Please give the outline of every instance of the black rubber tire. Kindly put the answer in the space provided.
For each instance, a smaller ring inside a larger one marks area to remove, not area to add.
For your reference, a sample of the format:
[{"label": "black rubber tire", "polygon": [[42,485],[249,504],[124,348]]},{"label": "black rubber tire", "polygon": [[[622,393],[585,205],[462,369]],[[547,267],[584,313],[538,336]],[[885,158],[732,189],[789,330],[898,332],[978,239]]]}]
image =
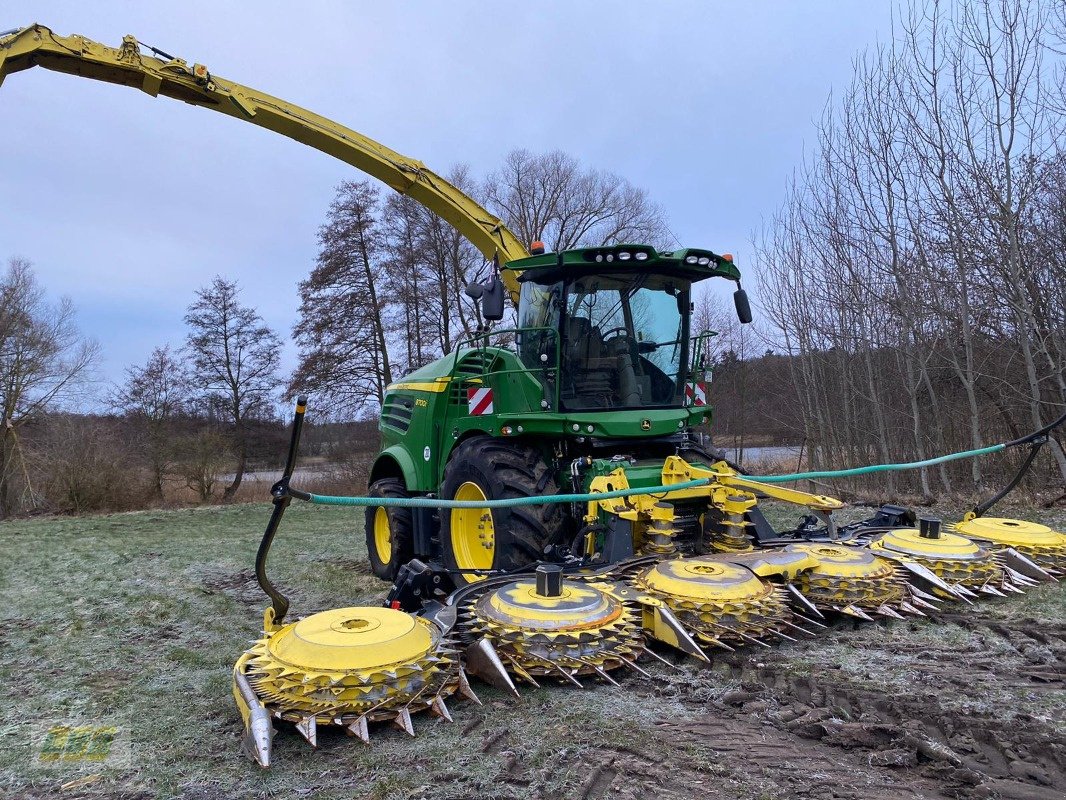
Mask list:
[{"label": "black rubber tire", "polygon": [[[370,566],[373,573],[382,580],[393,581],[400,567],[413,558],[413,517],[411,509],[395,507],[385,508],[389,523],[391,546],[391,557],[387,562],[383,560],[377,549],[374,534],[374,522],[377,511],[382,506],[367,506],[365,512],[365,535]],[[406,498],[410,497],[403,482],[400,478],[383,478],[373,482],[368,489],[368,496],[375,497]]]},{"label": "black rubber tire", "polygon": [[[488,499],[506,499],[557,494],[559,490],[553,473],[537,449],[504,439],[482,436],[462,442],[453,452],[445,468],[441,491],[441,498],[452,499],[462,483],[475,482]],[[511,570],[543,559],[545,546],[561,539],[565,518],[563,507],[558,504],[543,504],[491,510],[495,539],[495,548],[492,566],[493,570]],[[452,543],[450,510],[444,509],[441,516],[441,542],[444,565],[451,572],[457,586],[471,582],[459,570]]]}]

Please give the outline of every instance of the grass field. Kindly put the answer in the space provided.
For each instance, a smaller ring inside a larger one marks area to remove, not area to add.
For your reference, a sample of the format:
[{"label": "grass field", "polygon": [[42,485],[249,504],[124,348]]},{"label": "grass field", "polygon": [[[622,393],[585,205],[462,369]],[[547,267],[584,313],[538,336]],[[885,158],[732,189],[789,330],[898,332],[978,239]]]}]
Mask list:
[{"label": "grass field", "polygon": [[[729,723],[723,737],[768,742],[767,736],[795,736],[773,716],[785,707],[781,676],[829,674],[850,692],[828,719],[860,719],[846,699],[874,691],[892,695],[912,685],[935,691],[943,714],[1023,720],[1049,733],[1062,754],[1066,696],[1062,689],[1064,593],[1061,586],[1042,587],[1027,597],[983,605],[976,623],[952,616],[948,621],[836,626],[817,641],[717,658],[711,668],[680,661],[678,670],[648,665],[656,680],[626,678],[623,690],[601,685],[582,691],[555,686],[525,690],[518,702],[478,683],[483,706],[454,701],[455,724],[417,716],[415,740],[394,729],[374,728],[372,744],[327,734],[315,753],[290,729],[275,738],[274,768],[263,772],[240,752],[240,722],[230,695],[230,669],[237,655],[259,634],[265,601],[252,575],[255,550],[270,509],[266,503],[224,507],[0,523],[0,797],[213,798],[247,797],[380,798],[407,797],[641,797],[654,786],[659,797],[775,797],[798,788],[766,758],[721,746],[705,726]],[[288,513],[271,556],[270,574],[290,595],[296,615],[342,605],[380,602],[387,588],[366,570],[360,512],[295,504]],[[906,773],[872,764],[850,768],[851,748],[836,749],[822,736],[799,738],[796,753],[845,765],[848,774],[839,779],[877,797],[869,786],[896,786],[886,797],[940,796],[918,767]],[[55,763],[41,760],[40,732],[53,724],[114,725],[125,761]],[[980,683],[952,681],[952,673],[979,657],[997,664],[981,674]],[[1006,678],[1036,663],[1045,679],[1030,685]],[[788,706],[819,708],[808,689],[787,698]],[[1054,779],[1057,762],[1025,758]],[[930,670],[945,652],[962,655],[953,664]],[[1008,635],[989,635],[999,625]]]}]

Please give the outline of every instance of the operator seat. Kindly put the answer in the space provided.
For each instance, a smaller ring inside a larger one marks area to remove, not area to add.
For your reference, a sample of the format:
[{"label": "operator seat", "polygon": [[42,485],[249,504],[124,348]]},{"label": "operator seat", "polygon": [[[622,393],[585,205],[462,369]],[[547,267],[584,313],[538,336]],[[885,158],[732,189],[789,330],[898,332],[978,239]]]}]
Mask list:
[{"label": "operator seat", "polygon": [[615,404],[616,388],[615,370],[617,366],[617,359],[605,353],[600,330],[587,317],[574,316],[567,319],[564,355],[564,371],[573,405],[583,408],[596,407],[608,407]]}]

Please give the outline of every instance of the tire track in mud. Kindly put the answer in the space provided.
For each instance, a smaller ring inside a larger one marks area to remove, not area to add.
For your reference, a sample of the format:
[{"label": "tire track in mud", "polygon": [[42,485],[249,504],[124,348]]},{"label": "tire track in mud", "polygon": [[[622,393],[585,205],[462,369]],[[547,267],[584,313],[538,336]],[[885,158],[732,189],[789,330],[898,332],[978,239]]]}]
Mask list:
[{"label": "tire track in mud", "polygon": [[[617,746],[584,753],[588,778],[578,796],[624,798],[654,795],[663,800],[686,797],[925,798],[1046,800],[1066,797],[1066,739],[1061,718],[1029,714],[1041,705],[1022,700],[1011,714],[999,714],[974,701],[988,685],[1016,687],[1030,698],[1042,692],[1061,690],[1066,672],[1066,625],[984,618],[975,608],[970,615],[942,614],[937,624],[952,623],[977,634],[961,646],[949,639],[934,645],[896,635],[884,642],[885,657],[897,657],[913,668],[914,676],[891,693],[867,686],[839,666],[808,663],[825,638],[801,646],[715,656],[713,667],[694,672],[691,662],[659,686],[627,678],[625,689],[646,701],[665,695],[700,713],[659,722],[655,727],[672,746],[671,756],[656,760]],[[834,628],[846,635],[847,620]],[[1006,642],[1011,658],[1002,658]]]},{"label": "tire track in mud", "polygon": [[[943,614],[937,622],[953,622],[977,636],[977,652],[894,641],[891,656],[906,658],[918,677],[891,693],[861,686],[840,666],[794,663],[795,655],[818,648],[817,640],[793,651],[786,647],[760,654],[740,653],[715,658],[714,673],[740,687],[708,699],[705,679],[701,690],[678,682],[679,696],[686,704],[701,706],[707,714],[666,725],[675,741],[698,743],[719,755],[741,784],[764,785],[769,796],[846,798],[943,797],[964,800],[999,797],[1020,800],[1060,800],[1066,796],[1066,733],[1061,715],[1044,719],[1027,712],[1027,703],[1007,714],[968,709],[958,698],[979,697],[988,687],[1025,692],[1028,697],[1052,690],[1061,692],[1066,675],[1066,624],[1043,625],[1030,621],[1009,622],[974,616]],[[997,657],[996,643],[1002,652],[1005,642],[1014,658]],[[1016,668],[1019,661],[1032,666]]]}]

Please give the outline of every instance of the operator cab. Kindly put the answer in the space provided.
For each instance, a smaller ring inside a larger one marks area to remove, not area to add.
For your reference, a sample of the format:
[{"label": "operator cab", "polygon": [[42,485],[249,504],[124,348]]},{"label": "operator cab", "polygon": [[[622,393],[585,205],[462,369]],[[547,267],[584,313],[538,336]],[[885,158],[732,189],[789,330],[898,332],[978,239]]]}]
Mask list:
[{"label": "operator cab", "polygon": [[508,268],[518,271],[521,288],[518,312],[518,354],[529,370],[540,370],[558,346],[560,410],[583,411],[606,409],[667,408],[684,406],[684,387],[689,358],[691,283],[716,275],[739,281],[739,273],[728,259],[703,250],[660,254],[650,247],[624,245],[541,255],[509,263]]},{"label": "operator cab", "polygon": [[[650,273],[606,273],[547,283],[528,281],[522,287],[518,321],[518,328],[550,328],[560,331],[560,404],[563,410],[619,409],[680,406],[688,351],[689,281]],[[519,355],[527,367],[537,369],[544,349],[545,332],[519,333]]]}]

